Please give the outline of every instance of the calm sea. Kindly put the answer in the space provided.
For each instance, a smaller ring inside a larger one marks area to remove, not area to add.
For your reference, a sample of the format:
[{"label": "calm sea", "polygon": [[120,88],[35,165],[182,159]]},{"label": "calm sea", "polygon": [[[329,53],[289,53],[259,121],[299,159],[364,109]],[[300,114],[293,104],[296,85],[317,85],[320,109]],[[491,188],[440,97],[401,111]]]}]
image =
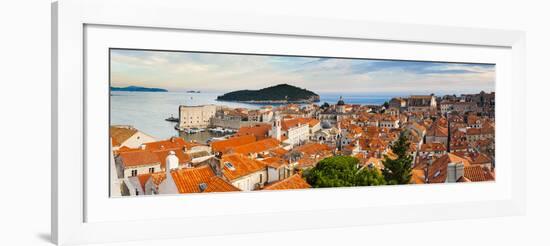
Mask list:
[{"label": "calm sea", "polygon": [[[209,104],[222,105],[235,108],[239,107],[244,108],[258,108],[263,105],[248,104],[228,102],[219,102],[215,100],[221,93],[197,93],[175,92],[111,92],[111,124],[132,125],[138,129],[158,139],[163,139],[180,135],[174,128],[175,124],[164,120],[171,116],[178,117],[178,109],[179,105],[200,105]],[[392,98],[391,96],[371,96],[348,94],[342,94],[344,101],[350,104],[371,104],[380,105]],[[320,104],[326,102],[330,104],[335,104],[338,100],[341,94],[333,93],[320,94]]]}]

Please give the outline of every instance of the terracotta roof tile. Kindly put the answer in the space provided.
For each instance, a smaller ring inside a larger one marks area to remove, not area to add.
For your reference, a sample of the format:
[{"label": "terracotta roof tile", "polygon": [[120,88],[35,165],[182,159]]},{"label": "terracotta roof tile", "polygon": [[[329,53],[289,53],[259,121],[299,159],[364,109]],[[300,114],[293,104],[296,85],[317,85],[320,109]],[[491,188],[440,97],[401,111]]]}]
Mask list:
[{"label": "terracotta roof tile", "polygon": [[312,155],[319,154],[326,151],[330,151],[331,149],[328,145],[319,143],[308,143],[301,146],[299,146],[293,149],[293,151],[299,152],[303,153],[307,155]]},{"label": "terracotta roof tile", "polygon": [[237,133],[235,135],[236,137],[241,136],[249,135],[253,135],[259,140],[264,139],[269,136],[269,132],[271,129],[271,124],[256,124],[258,125],[241,127]]},{"label": "terracotta roof tile", "polygon": [[227,153],[229,150],[239,146],[251,143],[256,141],[256,137],[252,135],[246,135],[244,136],[234,137],[226,140],[216,141],[211,143],[212,151],[213,152],[218,152]]},{"label": "terracotta roof tile", "polygon": [[147,165],[154,165],[159,164],[161,163],[157,155],[156,155],[150,151],[144,150],[135,150],[137,151],[123,152],[122,152],[118,154],[118,158],[120,158],[124,167],[131,167]]},{"label": "terracotta roof tile", "polygon": [[241,190],[231,184],[222,179],[222,178],[215,176],[216,177],[211,177],[209,181],[207,183],[207,187],[205,191],[203,192],[226,192],[239,191]]},{"label": "terracotta roof tile", "polygon": [[265,186],[264,186],[263,190],[279,190],[298,189],[304,189],[311,188],[311,186],[302,178],[300,174],[295,174],[290,177],[283,180],[272,183]]},{"label": "terracotta roof tile", "polygon": [[276,148],[279,147],[280,143],[277,139],[271,138],[267,138],[262,140],[238,146],[233,149],[234,153],[238,153],[246,155],[254,153],[260,153],[262,152],[271,150]]},{"label": "terracotta roof tile", "polygon": [[236,187],[231,188],[232,185],[228,183],[216,176],[212,169],[207,165],[194,168],[185,168],[177,170],[171,172],[172,177],[180,193],[197,193],[201,192],[200,184],[205,184],[206,188],[203,192],[215,192],[234,191],[238,191]]},{"label": "terracotta roof tile", "polygon": [[444,183],[447,178],[447,169],[449,163],[463,163],[465,169],[471,165],[469,161],[456,155],[448,153],[438,158],[429,166],[428,171],[428,183]]},{"label": "terracotta roof tile", "polygon": [[145,149],[153,151],[166,150],[168,150],[183,149],[184,147],[189,148],[195,145],[197,145],[185,141],[181,138],[177,137],[173,137],[167,140],[157,141],[143,144],[145,145]]},{"label": "terracotta roof tile", "polygon": [[474,166],[469,166],[464,168],[464,177],[473,182],[490,181],[494,181],[495,177],[493,173],[488,169],[478,165],[472,165]]},{"label": "terracotta roof tile", "polygon": [[446,148],[444,144],[437,142],[433,142],[435,143],[427,143],[422,145],[420,151],[427,152],[442,151],[446,151]]},{"label": "terracotta roof tile", "polygon": [[278,148],[277,148],[270,150],[270,151],[273,156],[282,157],[288,153],[289,152],[285,149],[281,147]]},{"label": "terracotta roof tile", "polygon": [[113,146],[119,146],[128,139],[138,132],[138,130],[132,127],[123,127],[111,126],[110,129],[110,137],[112,138],[112,142]]},{"label": "terracotta roof tile", "polygon": [[429,128],[426,134],[428,136],[443,137],[447,137],[448,135],[448,130],[446,127],[442,127],[435,123]]},{"label": "terracotta roof tile", "polygon": [[[227,154],[222,157],[221,163],[223,167],[223,175],[230,180],[234,180],[247,175],[260,171],[264,170],[266,168],[266,164],[262,162],[257,160],[253,160],[246,157],[241,154]],[[229,163],[230,165],[226,164]]]},{"label": "terracotta roof tile", "polygon": [[166,157],[169,155],[170,151],[174,151],[176,156],[177,156],[179,161],[179,165],[182,165],[190,162],[191,161],[191,157],[190,155],[185,153],[181,150],[164,150],[162,151],[158,151],[152,152],[157,155],[159,160],[161,163],[161,168],[163,168],[163,170],[166,166]]},{"label": "terracotta roof tile", "polygon": [[285,166],[287,163],[284,159],[276,157],[270,157],[262,160],[267,166],[271,167],[278,168],[282,166]]},{"label": "terracotta roof tile", "polygon": [[414,169],[412,170],[411,183],[418,184],[424,184],[425,182],[425,171],[423,170],[418,169]]},{"label": "terracotta roof tile", "polygon": [[320,123],[319,120],[312,118],[292,118],[294,119],[283,120],[281,123],[282,129],[287,130],[291,128],[295,127],[299,125],[303,125],[306,124],[310,127],[312,127]]}]

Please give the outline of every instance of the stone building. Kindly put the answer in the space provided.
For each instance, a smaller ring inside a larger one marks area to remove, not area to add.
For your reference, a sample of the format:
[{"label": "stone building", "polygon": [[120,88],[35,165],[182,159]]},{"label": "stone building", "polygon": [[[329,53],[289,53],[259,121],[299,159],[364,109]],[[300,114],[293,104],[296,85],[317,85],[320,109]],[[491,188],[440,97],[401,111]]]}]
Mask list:
[{"label": "stone building", "polygon": [[432,94],[433,95],[413,95],[408,98],[407,103],[407,107],[409,112],[425,112],[435,110],[437,107],[436,97]]},{"label": "stone building", "polygon": [[216,105],[187,106],[181,105],[179,108],[179,121],[178,126],[180,129],[187,128],[204,128],[209,126],[212,118],[215,117],[216,111]]}]

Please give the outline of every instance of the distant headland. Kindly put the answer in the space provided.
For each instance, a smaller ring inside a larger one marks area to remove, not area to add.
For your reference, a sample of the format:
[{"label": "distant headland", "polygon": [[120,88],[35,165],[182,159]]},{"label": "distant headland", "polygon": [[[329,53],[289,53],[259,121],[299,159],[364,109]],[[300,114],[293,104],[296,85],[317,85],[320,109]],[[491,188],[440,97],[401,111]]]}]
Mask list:
[{"label": "distant headland", "polygon": [[137,92],[168,92],[168,90],[160,88],[151,88],[135,86],[121,87],[112,87],[111,85],[110,90],[113,91],[118,91]]},{"label": "distant headland", "polygon": [[311,103],[320,101],[320,96],[314,92],[287,84],[281,84],[257,90],[242,90],[230,92],[217,97],[217,101],[226,101],[246,103],[257,104],[275,104],[298,103]]}]

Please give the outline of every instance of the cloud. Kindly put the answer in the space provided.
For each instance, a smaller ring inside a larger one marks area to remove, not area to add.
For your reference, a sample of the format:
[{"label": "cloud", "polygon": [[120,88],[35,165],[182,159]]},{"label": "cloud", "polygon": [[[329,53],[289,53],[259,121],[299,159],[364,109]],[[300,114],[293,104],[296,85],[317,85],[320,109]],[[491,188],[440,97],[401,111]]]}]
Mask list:
[{"label": "cloud", "polygon": [[196,89],[221,92],[239,89],[256,89],[279,83],[288,83],[318,92],[335,92],[388,93],[413,92],[443,92],[468,93],[482,90],[494,91],[495,65],[434,62],[349,59],[281,56],[246,55],[182,52],[127,50],[111,50],[111,82],[115,85],[134,85],[166,88],[170,90],[181,90]]}]

